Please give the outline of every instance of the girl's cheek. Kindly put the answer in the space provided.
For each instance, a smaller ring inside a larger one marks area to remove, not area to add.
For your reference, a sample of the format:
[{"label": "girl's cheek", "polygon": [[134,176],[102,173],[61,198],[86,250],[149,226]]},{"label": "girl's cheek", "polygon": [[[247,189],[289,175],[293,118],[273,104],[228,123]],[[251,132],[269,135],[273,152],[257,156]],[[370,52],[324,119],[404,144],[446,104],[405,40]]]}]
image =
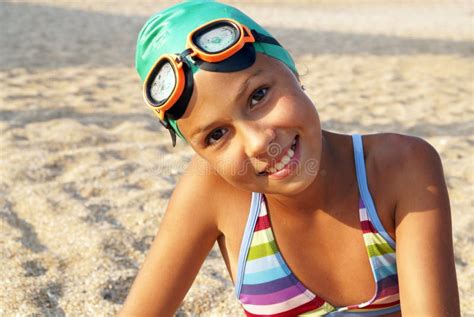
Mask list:
[{"label": "girl's cheek", "polygon": [[281,109],[281,116],[286,120],[290,120],[293,122],[303,122],[313,120],[316,113],[314,106],[311,101],[304,96],[301,96],[297,94],[289,94],[281,97],[279,101],[280,105],[276,109]]},{"label": "girl's cheek", "polygon": [[221,153],[220,157],[216,158],[210,162],[214,167],[217,173],[226,179],[233,179],[241,177],[248,172],[249,167],[245,160],[237,153],[231,149],[227,149],[226,153]]}]

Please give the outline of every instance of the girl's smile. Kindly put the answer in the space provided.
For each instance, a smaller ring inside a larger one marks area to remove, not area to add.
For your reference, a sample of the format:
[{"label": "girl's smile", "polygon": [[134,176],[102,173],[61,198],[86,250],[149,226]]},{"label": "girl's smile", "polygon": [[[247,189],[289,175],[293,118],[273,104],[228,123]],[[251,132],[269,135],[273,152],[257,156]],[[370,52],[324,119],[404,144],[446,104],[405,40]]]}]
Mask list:
[{"label": "girl's smile", "polygon": [[[283,155],[280,155],[280,158],[275,158],[275,162],[272,164],[271,162],[264,170],[264,171],[259,173],[260,176],[267,176],[272,179],[282,179],[291,174],[292,172],[297,170],[298,168],[300,156],[300,147],[298,143],[299,136],[297,134],[290,145],[281,151]],[[268,151],[271,153],[271,144]],[[279,147],[275,147],[275,148],[279,149]]]}]

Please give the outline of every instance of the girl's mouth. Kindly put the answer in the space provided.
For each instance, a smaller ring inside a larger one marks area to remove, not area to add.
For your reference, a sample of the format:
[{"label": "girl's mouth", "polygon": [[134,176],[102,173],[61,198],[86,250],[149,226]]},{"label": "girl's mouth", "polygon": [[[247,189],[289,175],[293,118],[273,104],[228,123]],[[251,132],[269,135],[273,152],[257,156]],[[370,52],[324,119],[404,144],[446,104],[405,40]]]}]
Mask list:
[{"label": "girl's mouth", "polygon": [[281,179],[285,177],[291,173],[297,167],[299,160],[300,156],[299,135],[296,135],[292,142],[290,147],[280,160],[280,161],[273,165],[274,166],[269,167],[262,172],[257,175],[261,176],[267,176],[273,179]]}]

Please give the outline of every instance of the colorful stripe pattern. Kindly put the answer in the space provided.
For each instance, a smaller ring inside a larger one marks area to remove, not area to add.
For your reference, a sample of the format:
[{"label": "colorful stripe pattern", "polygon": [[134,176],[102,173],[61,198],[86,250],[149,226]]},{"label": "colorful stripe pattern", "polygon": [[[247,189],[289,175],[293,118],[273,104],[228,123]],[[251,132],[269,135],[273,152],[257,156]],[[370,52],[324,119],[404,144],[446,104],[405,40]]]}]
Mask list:
[{"label": "colorful stripe pattern", "polygon": [[260,195],[261,202],[260,204],[261,208],[256,223],[247,257],[240,295],[239,299],[243,306],[245,311],[248,316],[295,316],[313,310],[320,309],[325,302],[303,286],[287,266],[280,253],[275,242],[268,215],[266,205],[263,201],[263,195]]},{"label": "colorful stripe pattern", "polygon": [[285,262],[276,244],[267,212],[267,208],[263,194],[254,192],[253,197],[257,202],[252,206],[241,250],[241,256],[238,267],[238,278],[236,286],[237,297],[241,303],[247,316],[320,316],[324,315],[333,316],[362,316],[387,314],[399,310],[399,294],[394,242],[384,238],[386,231],[382,236],[376,228],[381,222],[375,212],[376,224],[374,226],[373,213],[368,212],[362,196],[359,202],[359,211],[361,228],[376,285],[375,295],[368,301],[360,304],[343,307],[336,307],[325,301],[305,287],[296,277]]}]

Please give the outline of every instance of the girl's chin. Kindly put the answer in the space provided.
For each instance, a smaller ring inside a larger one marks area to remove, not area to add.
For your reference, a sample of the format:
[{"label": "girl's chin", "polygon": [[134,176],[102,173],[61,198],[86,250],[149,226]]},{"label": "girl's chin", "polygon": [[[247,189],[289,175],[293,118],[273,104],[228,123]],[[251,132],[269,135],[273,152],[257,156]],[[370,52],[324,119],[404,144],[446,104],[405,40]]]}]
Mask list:
[{"label": "girl's chin", "polygon": [[315,182],[317,177],[317,172],[313,174],[300,175],[296,175],[291,181],[274,183],[270,182],[266,182],[260,187],[253,190],[254,191],[262,192],[266,194],[282,195],[289,196],[297,195],[303,192]]}]

